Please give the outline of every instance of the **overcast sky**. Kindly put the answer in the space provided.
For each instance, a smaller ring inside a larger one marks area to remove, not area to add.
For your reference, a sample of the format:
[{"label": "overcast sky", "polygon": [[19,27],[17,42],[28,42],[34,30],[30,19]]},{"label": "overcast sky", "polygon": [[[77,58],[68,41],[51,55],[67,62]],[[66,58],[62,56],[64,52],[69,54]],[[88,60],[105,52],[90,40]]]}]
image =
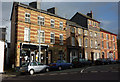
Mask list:
[{"label": "overcast sky", "polygon": [[[93,12],[93,18],[101,22],[101,28],[105,28],[104,29],[114,33],[117,34],[118,34],[118,2],[43,2],[41,3],[41,7],[44,11],[45,10],[52,7],[56,7],[57,9],[57,14],[62,17],[65,17],[69,19],[77,12],[80,12],[86,15],[86,14],[92,10]],[[7,31],[9,36],[7,37],[9,41],[10,39],[10,19],[12,7],[12,2],[2,2],[2,20],[4,19],[5,21],[1,24],[7,26],[8,26],[8,31]],[[21,2],[27,4],[29,3],[27,2]],[[7,20],[9,21],[6,21]]]}]

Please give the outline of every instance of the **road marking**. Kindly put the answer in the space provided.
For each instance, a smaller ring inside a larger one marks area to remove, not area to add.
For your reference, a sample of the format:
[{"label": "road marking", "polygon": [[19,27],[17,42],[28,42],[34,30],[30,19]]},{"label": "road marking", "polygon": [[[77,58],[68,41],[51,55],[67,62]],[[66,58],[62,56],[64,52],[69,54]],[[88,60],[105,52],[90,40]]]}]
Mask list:
[{"label": "road marking", "polygon": [[52,73],[54,74],[48,74],[51,75],[57,75],[57,73]]},{"label": "road marking", "polygon": [[47,75],[45,74],[38,74],[41,75]]},{"label": "road marking", "polygon": [[90,71],[95,73],[99,71]]},{"label": "road marking", "polygon": [[110,71],[113,72],[120,72],[118,71]]}]

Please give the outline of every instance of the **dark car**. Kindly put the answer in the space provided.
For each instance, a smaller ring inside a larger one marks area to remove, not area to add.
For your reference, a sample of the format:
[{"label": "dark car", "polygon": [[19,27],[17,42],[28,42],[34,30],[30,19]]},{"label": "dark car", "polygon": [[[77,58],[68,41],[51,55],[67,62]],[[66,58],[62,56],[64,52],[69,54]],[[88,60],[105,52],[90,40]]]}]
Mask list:
[{"label": "dark car", "polygon": [[82,67],[88,65],[92,65],[92,62],[88,60],[79,58],[80,59],[76,58],[72,60],[73,66],[76,67]]},{"label": "dark car", "polygon": [[54,70],[55,69],[59,70],[71,68],[73,67],[72,63],[68,63],[64,60],[57,60],[57,62],[55,63],[51,63],[49,64],[50,70]]},{"label": "dark car", "polygon": [[116,60],[115,60],[111,58],[107,58],[106,60],[108,64],[116,64]]},{"label": "dark car", "polygon": [[120,64],[120,60],[116,60],[116,63],[119,64]]},{"label": "dark car", "polygon": [[100,58],[96,60],[95,59],[95,63],[94,61],[95,65],[104,65],[108,63],[106,60],[107,59]]}]

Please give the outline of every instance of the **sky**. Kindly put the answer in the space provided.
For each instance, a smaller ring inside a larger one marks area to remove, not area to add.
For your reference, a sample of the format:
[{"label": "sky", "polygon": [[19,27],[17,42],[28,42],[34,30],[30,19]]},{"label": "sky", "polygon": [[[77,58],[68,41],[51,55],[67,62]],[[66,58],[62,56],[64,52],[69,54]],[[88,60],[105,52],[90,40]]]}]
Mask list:
[{"label": "sky", "polygon": [[[106,2],[81,2],[75,1],[69,2],[71,1],[65,2],[57,0],[60,2],[50,1],[52,2],[41,2],[41,9],[46,10],[49,8],[54,7],[58,8],[57,9],[57,15],[61,16],[62,17],[68,18],[69,19],[73,17],[76,12],[80,12],[86,15],[86,14],[92,10],[93,14],[93,18],[101,22],[101,28],[105,28],[104,29],[114,33],[117,34],[118,34],[118,2],[110,2],[112,1]],[[1,18],[3,22],[2,23],[3,26],[7,26],[8,27],[7,30],[7,36],[8,34],[7,38],[10,43],[10,32],[11,28],[10,24],[10,20],[12,8],[12,2],[2,2],[2,15],[0,15],[0,20]],[[30,2],[23,2],[21,3],[27,4]],[[31,0],[34,1],[36,0]]]}]

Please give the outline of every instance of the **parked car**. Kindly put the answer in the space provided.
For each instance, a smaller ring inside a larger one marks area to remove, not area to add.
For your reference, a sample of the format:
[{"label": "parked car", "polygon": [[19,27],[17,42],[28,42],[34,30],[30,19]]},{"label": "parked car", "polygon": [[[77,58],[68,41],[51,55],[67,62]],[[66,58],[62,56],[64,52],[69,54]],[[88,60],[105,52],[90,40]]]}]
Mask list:
[{"label": "parked car", "polygon": [[107,58],[106,60],[108,64],[116,64],[116,60],[115,60],[111,58]]},{"label": "parked car", "polygon": [[22,73],[27,73],[27,72],[31,74],[32,75],[36,72],[46,71],[47,73],[49,70],[49,66],[47,65],[41,64],[43,63],[35,62],[31,62],[29,63],[23,63],[22,66],[21,66],[19,71]]},{"label": "parked car", "polygon": [[118,64],[120,64],[120,60],[117,59],[116,62]]},{"label": "parked car", "polygon": [[108,63],[106,60],[107,59],[99,58],[96,60],[95,59],[95,63],[94,61],[95,65],[104,65]]},{"label": "parked car", "polygon": [[68,68],[72,68],[73,67],[72,63],[68,63],[64,60],[57,60],[57,62],[55,63],[50,63],[49,65],[51,70],[57,69],[58,70],[67,69]]},{"label": "parked car", "polygon": [[73,66],[76,67],[80,67],[84,66],[89,65],[89,66],[93,64],[92,63],[90,60],[83,59],[79,58],[81,59],[76,58],[72,60]]}]

